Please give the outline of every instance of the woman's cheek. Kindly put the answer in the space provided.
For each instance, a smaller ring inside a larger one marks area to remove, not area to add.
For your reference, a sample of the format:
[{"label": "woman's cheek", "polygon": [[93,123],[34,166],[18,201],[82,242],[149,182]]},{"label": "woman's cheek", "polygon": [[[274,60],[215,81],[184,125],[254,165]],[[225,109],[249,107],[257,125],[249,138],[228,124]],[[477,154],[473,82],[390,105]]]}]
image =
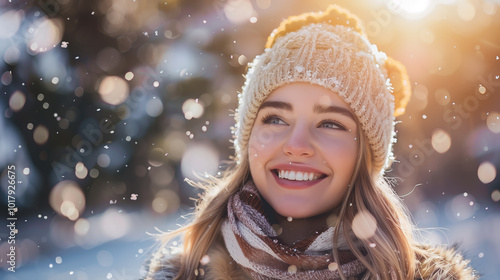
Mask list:
[{"label": "woman's cheek", "polygon": [[259,141],[258,137],[255,135],[258,135],[257,131],[255,128],[252,132],[249,143],[248,152],[249,162],[256,165],[259,160],[259,155],[262,154],[262,145]]},{"label": "woman's cheek", "polygon": [[344,152],[346,152],[350,153],[354,151],[355,153],[357,150],[357,145],[358,147],[357,139],[356,137],[349,135],[334,136],[328,135],[327,136],[323,135],[322,137],[316,137],[321,140],[322,145],[328,149],[332,149]]},{"label": "woman's cheek", "polygon": [[249,150],[248,157],[249,155],[249,160],[257,165],[263,165],[268,157],[275,152],[277,148],[276,145],[276,133],[269,128],[265,126],[259,126],[253,128],[251,135],[249,143]]},{"label": "woman's cheek", "polygon": [[259,148],[260,145],[257,144],[252,141],[250,141],[249,145],[249,149],[248,153],[249,159],[250,162],[254,162],[257,160],[258,160],[259,155],[261,152]]},{"label": "woman's cheek", "polygon": [[269,148],[275,142],[276,138],[276,133],[270,128],[263,126],[256,126],[252,131],[249,145],[250,151],[257,152],[261,152]]}]

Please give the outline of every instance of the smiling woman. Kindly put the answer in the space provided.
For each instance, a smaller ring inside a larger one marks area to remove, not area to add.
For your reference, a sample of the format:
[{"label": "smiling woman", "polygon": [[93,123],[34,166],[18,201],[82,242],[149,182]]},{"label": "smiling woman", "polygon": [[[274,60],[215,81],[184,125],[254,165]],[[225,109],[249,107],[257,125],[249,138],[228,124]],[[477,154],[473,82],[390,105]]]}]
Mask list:
[{"label": "smiling woman", "polygon": [[[307,83],[292,83],[276,89],[261,106],[251,133],[249,144],[249,163],[253,180],[259,192],[275,211],[284,217],[305,218],[325,213],[339,205],[352,178],[358,149],[356,121],[347,104],[334,93],[323,87]],[[267,135],[266,141],[262,141],[260,135]]]},{"label": "smiling woman", "polygon": [[[340,7],[331,5],[326,11],[301,15],[287,19],[269,36],[265,52],[251,63],[239,101],[233,133],[235,150],[234,165],[222,176],[203,183],[192,183],[206,191],[199,201],[191,223],[162,237],[163,245],[152,257],[146,268],[145,279],[381,279],[477,279],[475,273],[454,249],[429,246],[418,242],[415,229],[401,200],[384,179],[384,172],[392,163],[392,144],[395,140],[395,117],[404,113],[410,94],[410,85],[404,66],[388,57],[368,41],[358,18]],[[167,248],[168,241],[183,233],[182,251],[177,254]]]}]

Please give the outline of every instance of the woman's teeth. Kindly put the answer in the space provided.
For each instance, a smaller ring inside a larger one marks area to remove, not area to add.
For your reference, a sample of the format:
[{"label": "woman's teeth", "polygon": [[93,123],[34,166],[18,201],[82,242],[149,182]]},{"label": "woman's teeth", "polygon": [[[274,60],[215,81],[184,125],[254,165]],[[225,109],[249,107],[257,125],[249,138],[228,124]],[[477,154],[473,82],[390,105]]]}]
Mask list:
[{"label": "woman's teeth", "polygon": [[278,177],[283,179],[299,181],[310,181],[317,180],[320,176],[320,174],[317,174],[308,172],[292,171],[278,170]]}]

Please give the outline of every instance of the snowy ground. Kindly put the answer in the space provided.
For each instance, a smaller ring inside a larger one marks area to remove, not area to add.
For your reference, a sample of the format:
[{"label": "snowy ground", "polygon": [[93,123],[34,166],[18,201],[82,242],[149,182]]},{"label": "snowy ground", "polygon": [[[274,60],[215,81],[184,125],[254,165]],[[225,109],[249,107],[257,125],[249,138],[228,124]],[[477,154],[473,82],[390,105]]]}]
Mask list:
[{"label": "snowy ground", "polygon": [[35,217],[33,222],[29,222],[33,228],[19,229],[18,240],[27,239],[43,243],[39,252],[36,257],[23,263],[14,273],[4,270],[0,270],[0,279],[11,280],[43,279],[52,280],[71,280],[116,279],[121,280],[140,279],[140,268],[156,243],[153,237],[148,234],[156,231],[155,227],[164,230],[175,228],[177,224],[184,222],[176,213],[167,217],[146,217],[140,213],[127,213],[129,226],[126,235],[118,239],[106,241],[97,245],[93,244],[80,246],[74,246],[67,248],[60,248],[56,241],[49,237],[53,234],[54,229],[49,228],[54,224],[42,218]]}]

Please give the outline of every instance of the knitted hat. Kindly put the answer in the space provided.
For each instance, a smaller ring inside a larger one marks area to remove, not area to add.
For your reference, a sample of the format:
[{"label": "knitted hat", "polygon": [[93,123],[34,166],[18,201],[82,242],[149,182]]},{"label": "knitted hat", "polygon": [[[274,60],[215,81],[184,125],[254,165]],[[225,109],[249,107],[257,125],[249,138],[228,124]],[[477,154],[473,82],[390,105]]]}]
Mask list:
[{"label": "knitted hat", "polygon": [[287,19],[269,37],[264,53],[256,57],[250,65],[242,92],[239,96],[239,106],[235,115],[236,124],[233,130],[237,162],[247,155],[250,134],[260,106],[272,91],[283,85],[298,82],[305,82],[322,86],[336,93],[346,102],[357,118],[371,148],[373,168],[378,172],[383,172],[392,162],[392,145],[395,141],[394,117],[403,113],[411,93],[411,89],[406,71],[400,63],[388,57],[368,41],[358,18],[340,7],[332,5],[324,13],[309,13]]}]

